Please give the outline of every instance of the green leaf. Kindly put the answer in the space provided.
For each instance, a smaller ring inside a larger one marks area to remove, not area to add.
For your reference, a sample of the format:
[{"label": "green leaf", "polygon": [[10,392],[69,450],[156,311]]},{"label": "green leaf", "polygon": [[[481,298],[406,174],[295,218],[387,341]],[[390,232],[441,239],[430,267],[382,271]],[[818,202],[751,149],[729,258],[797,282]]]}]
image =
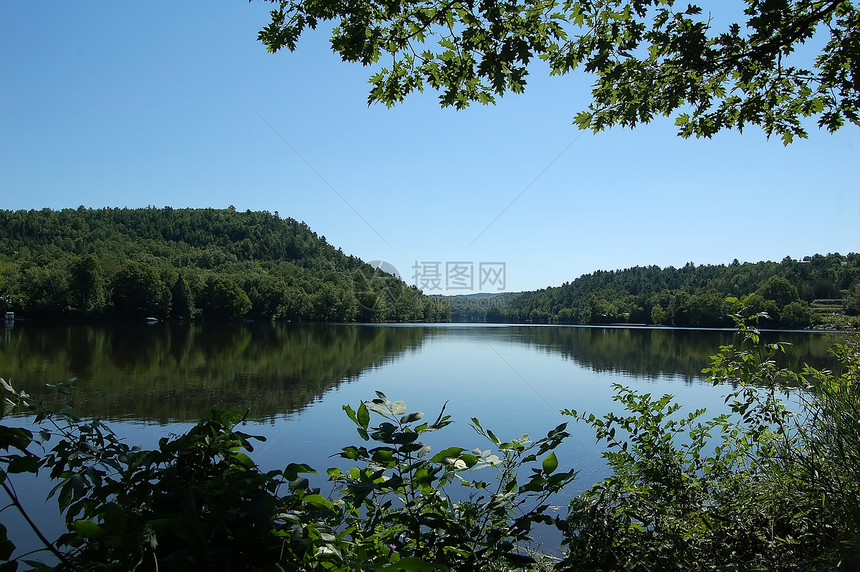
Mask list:
[{"label": "green leaf", "polygon": [[553,452],[544,459],[542,463],[542,467],[545,474],[550,475],[558,466],[558,461],[556,456],[554,452]]},{"label": "green leaf", "polygon": [[400,419],[400,423],[403,424],[411,423],[419,420],[423,418],[424,414],[423,412],[415,412],[405,415]]},{"label": "green leaf", "polygon": [[441,410],[436,420],[428,429],[428,431],[434,431],[442,428],[450,423],[448,420],[448,416],[443,416],[448,403],[447,400],[443,405]]},{"label": "green leaf", "polygon": [[290,490],[308,489],[309,485],[309,482],[307,478],[299,477],[290,481],[289,482],[289,486]]},{"label": "green leaf", "polygon": [[459,447],[451,447],[441,451],[432,457],[431,461],[435,463],[440,463],[444,462],[447,458],[458,458],[460,454],[464,449]]},{"label": "green leaf", "polygon": [[285,479],[292,480],[296,479],[299,474],[304,473],[311,473],[315,474],[318,472],[311,467],[305,464],[289,463],[283,472]]},{"label": "green leaf", "polygon": [[359,407],[357,414],[357,421],[360,427],[365,430],[368,428],[370,417],[370,415],[365,403],[362,402]]},{"label": "green leaf", "polygon": [[592,118],[592,114],[585,111],[581,111],[574,118],[574,124],[580,129],[586,129],[590,127],[591,122]]},{"label": "green leaf", "polygon": [[403,415],[408,410],[404,401],[393,401],[390,406],[391,413],[395,415]]},{"label": "green leaf", "polygon": [[333,505],[326,499],[322,496],[318,494],[311,494],[311,495],[304,496],[302,500],[306,503],[317,508],[322,509],[333,510]]},{"label": "green leaf", "polygon": [[390,442],[397,444],[411,443],[415,441],[420,436],[416,433],[412,432],[398,432],[394,433]]},{"label": "green leaf", "polygon": [[6,471],[9,473],[36,473],[40,463],[39,457],[27,455],[25,456],[16,456],[18,455],[12,457],[7,466]]},{"label": "green leaf", "polygon": [[359,424],[356,418],[356,414],[352,407],[347,404],[346,404],[342,406],[343,411],[345,411],[347,415],[354,423]]},{"label": "green leaf", "polygon": [[372,460],[377,463],[382,464],[386,464],[390,462],[394,458],[395,450],[388,448],[381,448],[373,451]]},{"label": "green leaf", "polygon": [[24,429],[0,426],[0,449],[8,450],[10,446],[22,451],[27,448],[32,440],[32,433]]},{"label": "green leaf", "polygon": [[76,520],[71,525],[72,529],[81,537],[90,539],[102,536],[104,532],[100,526],[94,522],[89,520]]},{"label": "green leaf", "polygon": [[355,447],[349,446],[344,448],[343,447],[340,457],[352,460],[359,460],[359,450]]},{"label": "green leaf", "polygon": [[390,412],[384,405],[371,401],[369,402],[365,402],[367,407],[375,412],[380,415],[384,416],[388,416]]},{"label": "green leaf", "polygon": [[15,545],[8,539],[7,534],[7,530],[5,526],[0,522],[0,560],[7,560],[11,555],[15,549]]}]

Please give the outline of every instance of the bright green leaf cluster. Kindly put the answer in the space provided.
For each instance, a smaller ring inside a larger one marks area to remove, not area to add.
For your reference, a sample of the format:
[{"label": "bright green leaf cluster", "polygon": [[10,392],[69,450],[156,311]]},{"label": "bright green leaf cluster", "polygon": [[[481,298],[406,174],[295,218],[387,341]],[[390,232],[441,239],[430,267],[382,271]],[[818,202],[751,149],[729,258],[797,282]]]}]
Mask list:
[{"label": "bright green leaf cluster", "polygon": [[[526,435],[509,442],[503,442],[472,418],[474,430],[490,441],[495,449],[469,449],[454,446],[435,451],[420,440],[424,434],[441,429],[452,422],[443,407],[433,423],[423,422],[423,412],[408,412],[405,402],[390,400],[380,391],[375,399],[363,402],[356,410],[347,405],[342,408],[355,425],[362,440],[380,443],[374,448],[350,446],[342,450],[340,457],[365,464],[345,472],[333,468],[328,474],[341,488],[347,524],[345,531],[359,554],[367,560],[361,563],[364,568],[424,570],[446,570],[483,569],[499,563],[531,563],[532,557],[521,551],[534,523],[554,523],[546,513],[549,507],[547,501],[574,478],[574,471],[556,472],[559,462],[553,451],[568,435],[563,424],[533,444]],[[467,476],[481,469],[494,469],[497,476],[495,484]],[[537,462],[542,455],[541,463],[522,485],[518,479],[517,469]],[[383,419],[378,425],[371,426],[371,413]]]}]

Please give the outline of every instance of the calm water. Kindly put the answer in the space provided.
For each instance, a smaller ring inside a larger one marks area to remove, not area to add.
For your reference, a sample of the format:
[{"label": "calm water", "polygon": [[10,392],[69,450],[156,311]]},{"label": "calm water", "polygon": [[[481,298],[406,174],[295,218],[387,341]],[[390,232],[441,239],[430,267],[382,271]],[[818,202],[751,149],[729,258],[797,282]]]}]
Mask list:
[{"label": "calm water", "polygon": [[[721,412],[724,389],[711,387],[700,372],[721,345],[732,343],[735,334],[725,331],[486,325],[303,325],[278,324],[103,327],[80,325],[48,325],[25,322],[0,333],[0,376],[53,406],[61,404],[43,385],[77,377],[77,390],[64,400],[81,416],[102,418],[132,443],[152,448],[160,436],[183,431],[214,407],[236,407],[250,412],[246,431],[267,437],[254,454],[264,468],[284,467],[288,462],[304,462],[321,470],[339,463],[329,455],[360,440],[340,406],[372,398],[376,389],[406,402],[409,409],[435,416],[444,404],[456,423],[427,440],[433,446],[487,447],[468,425],[472,416],[505,440],[527,433],[538,437],[565,420],[558,410],[568,408],[601,414],[613,408],[613,383],[657,394],[671,393],[683,404]],[[571,495],[605,475],[599,452],[588,429],[571,424],[572,438],[558,453],[561,466],[573,466],[581,472]],[[827,350],[840,336],[821,333],[778,333],[770,336],[793,343],[788,359],[791,364],[829,365]],[[38,504],[44,497],[45,485],[22,483]],[[1,515],[10,530],[19,527],[8,510]],[[54,513],[48,508],[39,517],[46,520]],[[59,531],[58,522],[45,527]]]}]

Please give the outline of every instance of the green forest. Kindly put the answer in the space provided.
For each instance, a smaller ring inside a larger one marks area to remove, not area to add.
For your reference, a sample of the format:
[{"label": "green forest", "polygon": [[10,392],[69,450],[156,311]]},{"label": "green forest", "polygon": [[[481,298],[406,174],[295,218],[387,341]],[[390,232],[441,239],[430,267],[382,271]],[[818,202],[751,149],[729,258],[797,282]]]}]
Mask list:
[{"label": "green forest", "polygon": [[268,212],[238,212],[234,209],[113,208],[89,209],[82,206],[77,209],[0,211],[0,309],[31,318],[157,319],[276,320],[331,322],[446,321],[450,317],[447,305],[427,297],[398,278],[382,272],[329,244],[324,236],[318,236],[306,224]]},{"label": "green forest", "polygon": [[429,297],[395,276],[383,272],[333,246],[303,223],[268,212],[238,212],[234,209],[115,208],[0,211],[0,310],[31,318],[94,319],[276,320],[323,322],[436,322],[440,321],[559,324],[650,324],[681,327],[731,327],[729,297],[739,298],[751,311],[768,313],[766,327],[790,329],[816,327],[844,328],[860,326],[860,254],[818,254],[798,260],[787,257],[780,262],[733,263],[726,265],[686,265],[680,268],[649,266],[610,271],[599,270],[558,286],[526,293],[505,293],[495,297]]},{"label": "green forest", "polygon": [[731,327],[729,296],[740,300],[753,312],[766,312],[769,317],[762,327],[790,329],[816,327],[842,328],[860,325],[860,255],[853,253],[846,255],[834,254],[808,256],[798,261],[788,257],[779,262],[740,263],[736,260],[728,265],[695,265],[689,262],[683,268],[650,266],[613,271],[596,271],[559,286],[500,298],[497,304],[488,301],[462,306],[468,310],[454,313],[455,322],[462,315],[468,321],[524,323],[597,324],[650,324],[681,327]]}]

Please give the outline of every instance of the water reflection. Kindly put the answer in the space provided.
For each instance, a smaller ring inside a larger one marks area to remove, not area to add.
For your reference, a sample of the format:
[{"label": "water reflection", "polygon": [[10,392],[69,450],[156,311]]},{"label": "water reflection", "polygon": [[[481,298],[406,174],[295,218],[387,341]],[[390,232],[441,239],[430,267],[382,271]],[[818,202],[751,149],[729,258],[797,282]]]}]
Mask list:
[{"label": "water reflection", "polygon": [[[613,328],[449,325],[388,325],[200,324],[141,326],[50,325],[26,322],[5,333],[0,349],[0,377],[11,378],[17,386],[53,406],[58,398],[45,390],[44,384],[77,376],[79,390],[64,400],[77,414],[112,420],[125,419],[163,422],[196,421],[214,407],[249,408],[252,419],[264,420],[300,411],[319,401],[327,392],[361,376],[365,371],[394,361],[436,339],[454,342],[465,348],[471,342],[509,345],[565,358],[590,371],[654,380],[670,376],[691,383],[705,379],[701,371],[721,345],[733,343],[736,335],[730,331]],[[819,368],[833,365],[826,351],[840,337],[818,333],[779,333],[767,335],[793,344],[784,364],[798,368],[806,361]]]},{"label": "water reflection", "polygon": [[[679,377],[690,383],[705,379],[702,369],[709,364],[711,356],[719,351],[720,346],[739,343],[738,335],[733,331],[654,328],[560,327],[530,328],[521,335],[521,341],[562,355],[598,373],[608,372],[649,379],[671,376]],[[825,333],[785,332],[765,332],[762,337],[767,341],[785,341],[791,344],[781,366],[802,369],[803,362],[818,367],[833,367],[834,361],[827,351],[840,337]]]},{"label": "water reflection", "polygon": [[422,329],[403,331],[359,325],[326,326],[322,325],[258,324],[205,326],[199,324],[109,327],[30,324],[16,329],[0,347],[1,376],[13,379],[16,386],[53,406],[57,399],[43,384],[78,377],[77,391],[64,400],[80,415],[114,419],[156,420],[163,423],[199,419],[215,406],[249,408],[255,420],[300,411],[321,398],[327,391],[359,376],[365,370],[383,365],[422,343]]},{"label": "water reflection", "polygon": [[[735,330],[704,330],[665,328],[628,328],[622,327],[465,325],[423,326],[438,335],[457,336],[458,340],[466,341],[507,342],[540,350],[552,355],[560,355],[595,373],[617,373],[625,376],[654,380],[669,376],[682,378],[689,383],[706,379],[701,370],[710,363],[710,357],[717,353],[722,346],[741,342]],[[834,344],[843,340],[843,334],[830,332],[804,332],[766,331],[761,335],[765,342],[783,341],[788,343],[787,352],[780,356],[781,366],[801,370],[805,363],[818,368],[832,368],[837,364],[828,351]]]}]

